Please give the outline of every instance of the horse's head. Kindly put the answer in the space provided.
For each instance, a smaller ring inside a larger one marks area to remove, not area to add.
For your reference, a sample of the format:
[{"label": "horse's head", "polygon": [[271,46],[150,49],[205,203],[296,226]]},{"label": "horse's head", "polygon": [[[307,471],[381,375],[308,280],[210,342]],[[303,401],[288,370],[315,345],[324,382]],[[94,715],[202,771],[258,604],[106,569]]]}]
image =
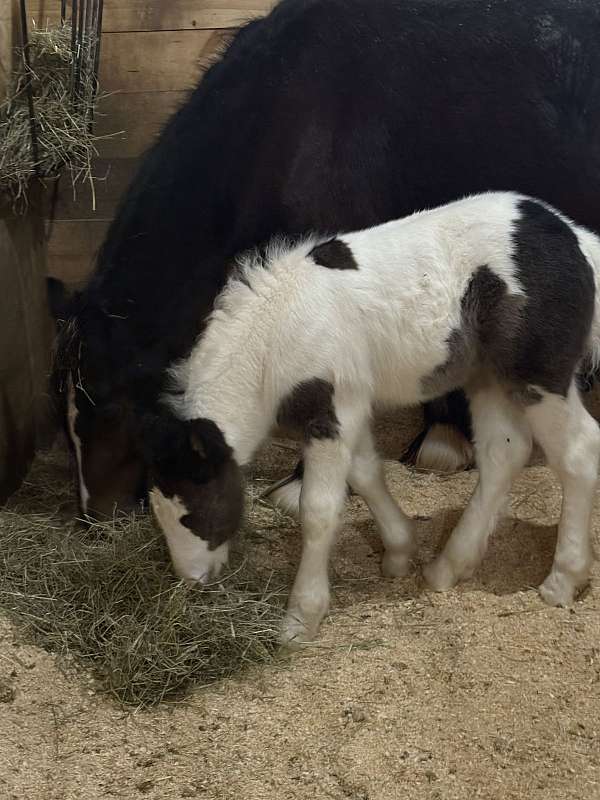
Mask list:
[{"label": "horse's head", "polygon": [[183,579],[204,583],[217,576],[228,558],[229,542],[240,526],[244,505],[242,476],[238,465],[218,426],[210,419],[179,420],[171,412],[166,411],[147,417],[142,424],[141,436],[149,468],[150,503],[156,518],[166,538],[175,570]]},{"label": "horse's head", "polygon": [[100,518],[113,515],[117,511],[128,511],[133,509],[145,495],[145,469],[137,441],[131,399],[119,390],[119,384],[111,374],[110,363],[106,353],[107,341],[101,315],[84,308],[80,296],[75,296],[67,303],[58,304],[57,291],[55,286],[51,298],[52,311],[59,322],[53,369],[53,392],[61,419],[76,465],[77,492],[81,513],[86,516]]}]

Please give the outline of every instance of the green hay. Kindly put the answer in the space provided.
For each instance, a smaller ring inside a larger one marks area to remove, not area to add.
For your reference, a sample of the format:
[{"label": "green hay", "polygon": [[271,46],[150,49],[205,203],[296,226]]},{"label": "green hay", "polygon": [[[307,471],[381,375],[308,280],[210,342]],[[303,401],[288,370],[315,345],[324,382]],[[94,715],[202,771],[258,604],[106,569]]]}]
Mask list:
[{"label": "green hay", "polygon": [[87,528],[72,521],[72,492],[63,455],[49,454],[38,458],[27,482],[0,513],[0,608],[18,625],[29,640],[91,670],[100,687],[124,703],[147,707],[180,695],[192,685],[206,685],[232,675],[247,664],[268,661],[274,652],[280,613],[279,594],[269,589],[269,579],[261,579],[245,564],[214,585],[204,588],[189,588],[172,575],[165,546],[148,515],[124,516]]}]

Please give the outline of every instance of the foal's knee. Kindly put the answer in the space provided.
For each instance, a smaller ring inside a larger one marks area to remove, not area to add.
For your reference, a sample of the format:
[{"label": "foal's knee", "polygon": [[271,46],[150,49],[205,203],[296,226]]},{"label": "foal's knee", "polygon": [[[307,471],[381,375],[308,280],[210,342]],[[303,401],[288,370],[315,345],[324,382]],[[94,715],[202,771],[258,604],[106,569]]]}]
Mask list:
[{"label": "foal's knee", "polygon": [[312,491],[309,496],[302,495],[300,505],[300,519],[304,530],[309,539],[311,531],[321,531],[335,529],[339,522],[344,496],[325,491],[319,492]]},{"label": "foal's knee", "polygon": [[590,485],[595,485],[598,477],[598,469],[600,458],[600,428],[593,418],[588,416],[582,422],[580,431],[569,439],[561,455],[559,466],[565,477],[584,482]]}]

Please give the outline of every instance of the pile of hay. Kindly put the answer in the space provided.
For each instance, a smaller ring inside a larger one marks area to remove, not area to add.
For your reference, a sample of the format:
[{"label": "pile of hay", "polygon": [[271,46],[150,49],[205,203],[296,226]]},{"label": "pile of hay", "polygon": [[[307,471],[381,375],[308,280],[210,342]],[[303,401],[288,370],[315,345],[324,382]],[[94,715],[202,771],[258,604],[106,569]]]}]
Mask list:
[{"label": "pile of hay", "polygon": [[269,575],[259,579],[246,563],[217,584],[204,588],[189,588],[173,576],[164,544],[148,515],[122,517],[110,523],[87,528],[73,522],[72,490],[64,454],[53,453],[39,457],[25,485],[0,512],[0,610],[8,614],[27,638],[91,670],[100,687],[126,703],[149,707],[171,696],[178,696],[192,684],[205,685],[233,674],[246,664],[268,660],[275,648],[277,626],[280,620],[279,593],[269,589]]},{"label": "pile of hay", "polygon": [[[15,211],[26,209],[28,190],[31,180],[36,177],[45,178],[57,176],[63,168],[67,170],[74,185],[79,181],[89,181],[93,191],[92,158],[97,154],[96,143],[100,138],[93,133],[91,124],[98,99],[96,75],[92,69],[79,70],[75,83],[71,25],[67,23],[59,28],[34,28],[30,31],[27,49],[29,66],[25,63],[20,50],[16,71],[5,101],[0,107],[0,198],[10,203]],[[32,89],[37,153],[32,145],[31,118],[28,97],[28,83]],[[82,43],[86,50],[93,50],[93,42]]]}]

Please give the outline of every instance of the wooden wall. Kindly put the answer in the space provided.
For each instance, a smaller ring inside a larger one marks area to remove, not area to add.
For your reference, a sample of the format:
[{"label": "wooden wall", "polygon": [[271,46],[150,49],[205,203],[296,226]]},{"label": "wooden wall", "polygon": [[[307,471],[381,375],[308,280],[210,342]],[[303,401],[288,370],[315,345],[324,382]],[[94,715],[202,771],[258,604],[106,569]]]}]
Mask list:
[{"label": "wooden wall", "polygon": [[[149,145],[167,117],[183,100],[187,91],[195,85],[203,67],[218,48],[226,35],[249,19],[267,13],[276,0],[104,0],[104,9],[100,77],[101,92],[112,93],[100,105],[96,130],[101,135],[119,131],[124,133],[101,142],[94,172],[102,179],[95,182],[96,210],[92,210],[91,192],[89,186],[80,186],[74,198],[67,175],[62,178],[54,223],[50,231],[48,262],[49,273],[73,284],[81,283],[88,273],[119,198],[130,181],[140,156]],[[58,22],[60,0],[28,0],[28,15],[40,25]]]}]

